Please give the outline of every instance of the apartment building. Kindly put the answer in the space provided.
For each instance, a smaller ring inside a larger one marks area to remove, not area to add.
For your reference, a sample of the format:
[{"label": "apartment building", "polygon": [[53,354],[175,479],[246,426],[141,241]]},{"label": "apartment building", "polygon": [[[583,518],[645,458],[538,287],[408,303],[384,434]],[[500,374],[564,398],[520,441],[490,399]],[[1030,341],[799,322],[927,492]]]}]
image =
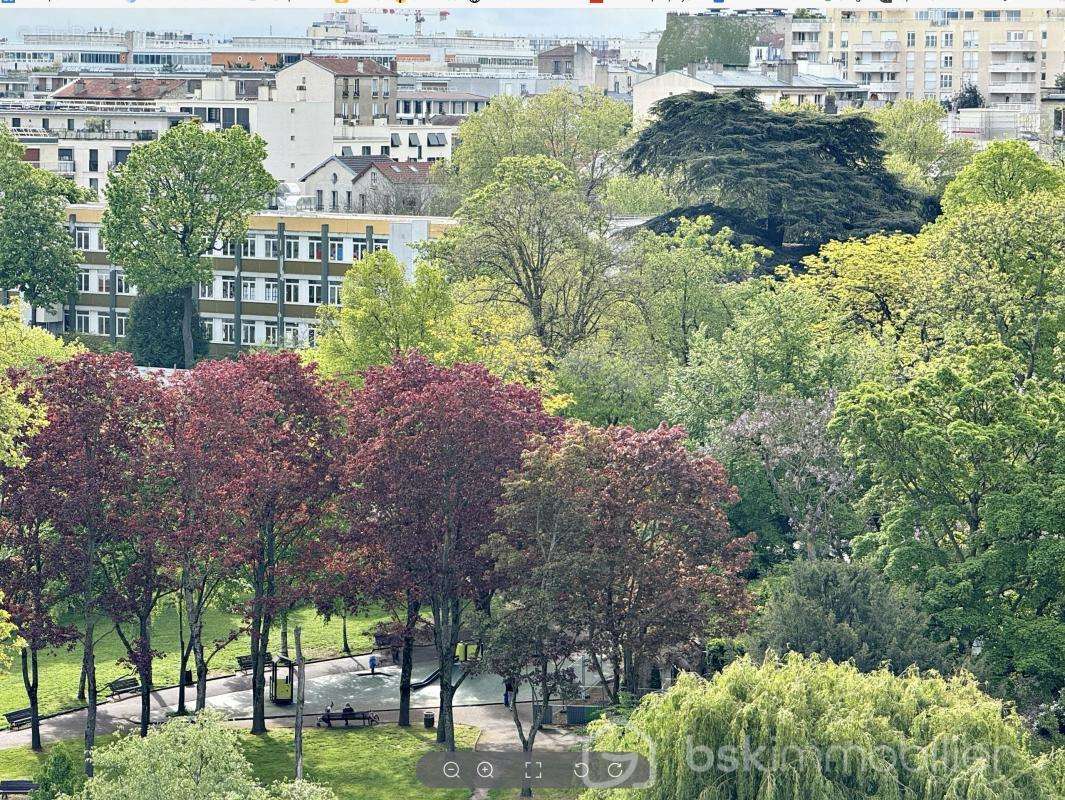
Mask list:
[{"label": "apartment building", "polygon": [[1065,72],[1065,9],[963,9],[927,8],[923,9],[832,9],[824,19],[792,19],[785,41],[785,57],[797,60],[837,64],[842,76],[855,81],[868,90],[869,104],[874,107],[899,99],[951,100],[964,85],[976,85],[989,105],[1028,106],[1035,111],[1040,101],[1040,87],[1052,86],[1056,75]]},{"label": "apartment building", "polygon": [[[417,244],[441,235],[454,220],[422,216],[387,216],[289,210],[280,210],[254,215],[249,222],[249,233],[243,242],[219,242],[211,280],[198,288],[198,309],[212,353],[219,355],[231,354],[241,347],[312,346],[316,341],[318,307],[339,302],[341,280],[353,261],[376,249],[389,249],[412,275]],[[68,331],[120,345],[127,332],[130,308],[138,290],[108,258],[99,234],[103,205],[71,205],[69,212],[71,230],[78,248],[84,253],[78,292],[61,308],[40,310],[38,320],[55,332]]]},{"label": "apartment building", "polygon": [[332,156],[300,179],[302,205],[320,211],[337,211],[382,214],[420,214],[427,210],[431,194],[429,179],[430,164],[423,162],[400,163],[381,155],[364,155],[360,156]]}]

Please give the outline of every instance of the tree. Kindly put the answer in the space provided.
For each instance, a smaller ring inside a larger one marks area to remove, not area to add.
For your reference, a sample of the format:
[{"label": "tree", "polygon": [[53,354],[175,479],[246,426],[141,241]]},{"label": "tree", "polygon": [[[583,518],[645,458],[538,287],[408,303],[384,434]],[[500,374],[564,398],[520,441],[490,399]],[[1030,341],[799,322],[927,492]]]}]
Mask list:
[{"label": "tree", "polygon": [[0,307],[0,468],[15,466],[21,461],[21,444],[43,425],[45,418],[43,412],[30,395],[18,392],[24,378],[38,374],[45,363],[65,360],[79,351],[76,345],[66,344],[43,329],[26,326],[22,321],[17,304]]},{"label": "tree", "polygon": [[954,109],[983,108],[986,104],[983,96],[976,85],[968,82],[963,85],[961,89],[951,100],[951,104]]},{"label": "tree", "polygon": [[665,182],[651,175],[644,174],[639,175],[617,174],[606,181],[602,194],[602,202],[612,215],[633,217],[657,216],[677,207],[679,202]]},{"label": "tree", "polygon": [[733,65],[748,65],[750,57],[750,47],[754,45],[758,36],[766,31],[768,24],[764,18],[735,15],[693,15],[669,13],[666,20],[666,28],[659,42],[656,62],[663,62],[666,70],[681,69],[692,63],[703,62]]},{"label": "tree", "polygon": [[[159,294],[139,294],[131,306],[126,342],[137,364],[143,366],[172,368],[184,364],[182,322],[184,299],[179,291]],[[198,315],[194,313],[192,321],[193,351],[194,358],[201,358],[209,352],[209,344],[200,324]]]},{"label": "tree", "polygon": [[264,800],[337,800],[331,790],[312,785],[278,784],[266,789],[255,781],[250,764],[242,749],[239,732],[226,726],[218,712],[207,711],[188,719],[176,718],[151,731],[145,738],[122,736],[102,749],[97,757],[97,772],[71,800],[94,800],[107,797],[111,800],[151,800],[164,797],[170,800],[226,800],[237,797]]},{"label": "tree", "polygon": [[77,794],[83,786],[86,778],[75,750],[62,744],[57,744],[52,746],[44,763],[34,777],[37,788],[30,793],[31,800],[55,800],[60,797]]},{"label": "tree", "polygon": [[1060,345],[1065,327],[1065,198],[1061,192],[1032,192],[1005,204],[983,204],[961,207],[932,226],[928,230],[929,251],[940,279],[944,335],[951,347],[997,341],[1015,352],[1021,360],[1020,382],[1037,375],[1061,379],[1065,372]]},{"label": "tree", "polygon": [[888,105],[871,113],[882,136],[882,145],[886,155],[885,164],[908,188],[922,193],[939,196],[944,188],[971,160],[973,153],[972,143],[965,140],[950,140],[942,126],[947,114],[939,102],[932,100],[905,100]]},{"label": "tree", "polygon": [[342,450],[342,424],[334,392],[294,352],[264,353],[243,355],[236,361],[202,361],[187,378],[188,410],[194,415],[195,442],[217,451],[222,468],[206,472],[217,487],[211,497],[218,503],[230,532],[228,555],[252,593],[244,609],[251,636],[253,720],[252,733],[265,733],[265,670],[270,630],[278,615],[289,611],[302,597],[302,563],[315,561],[318,548],[328,548],[328,531],[322,524],[334,491]]},{"label": "tree", "polygon": [[66,594],[80,620],[83,640],[83,669],[86,677],[88,706],[85,733],[85,774],[92,775],[92,751],[95,739],[97,694],[95,663],[96,629],[117,582],[127,577],[108,568],[125,540],[136,536],[135,523],[128,516],[130,498],[138,494],[149,441],[157,428],[159,385],[140,376],[127,353],[107,356],[84,353],[49,368],[29,387],[47,410],[47,425],[25,443],[25,460],[19,478],[34,494],[29,503],[56,533],[56,572],[63,577]]},{"label": "tree", "polygon": [[748,277],[769,252],[751,245],[733,246],[731,230],[724,228],[714,232],[712,219],[701,217],[694,220],[681,220],[671,234],[658,234],[641,230],[632,242],[631,263],[626,273],[628,298],[639,310],[650,339],[683,366],[688,363],[690,337],[703,326],[712,325],[720,331],[727,313],[721,300],[724,283]]},{"label": "tree", "polygon": [[855,343],[833,321],[824,298],[803,284],[766,278],[740,285],[728,298],[731,320],[721,334],[702,329],[691,339],[689,364],[675,372],[660,403],[668,419],[685,426],[694,440],[706,443],[716,440],[722,428],[744,411],[751,409],[759,397],[781,394],[810,398],[822,396],[828,389],[848,387],[866,366]]},{"label": "tree", "polygon": [[918,368],[913,378],[902,386],[865,383],[841,394],[830,430],[839,435],[842,449],[868,483],[865,507],[879,521],[875,529],[852,542],[857,556],[870,555],[892,580],[917,588],[932,616],[933,629],[942,637],[955,637],[967,651],[975,640],[985,641],[980,659],[990,663],[999,676],[1012,672],[1024,674],[1048,692],[1065,685],[1065,626],[1062,622],[1065,552],[1061,532],[1060,494],[1065,483],[1061,436],[1065,391],[1060,381],[1032,378],[1018,386],[1017,375],[1024,371],[1018,356],[1000,345],[981,345],[944,355]]},{"label": "tree", "polygon": [[72,236],[67,228],[65,213],[67,203],[83,199],[83,193],[71,182],[23,161],[23,148],[5,127],[0,126],[0,202],[0,288],[17,289],[31,308],[31,324],[36,325],[37,307],[62,303],[77,287],[80,254],[74,249]]},{"label": "tree", "polygon": [[430,256],[454,281],[487,277],[485,300],[516,305],[529,313],[533,332],[549,355],[557,359],[575,344],[593,335],[614,299],[614,289],[607,273],[615,258],[605,238],[605,219],[587,203],[573,172],[560,163],[544,156],[505,157],[495,168],[494,179],[466,198],[456,214],[461,223],[429,246]]},{"label": "tree", "polygon": [[739,217],[760,237],[759,243],[778,251],[787,243],[816,245],[833,238],[841,239],[891,229],[913,230],[919,227],[913,196],[899,185],[898,180],[885,168],[880,136],[873,121],[862,115],[833,115],[768,111],[751,91],[713,95],[694,92],[667,97],[654,106],[655,119],[641,131],[626,154],[629,171],[667,177],[679,176],[680,189],[698,199],[701,204],[676,211],[683,216],[709,215],[737,230],[732,218]]},{"label": "tree", "polygon": [[828,432],[828,424],[835,409],[835,394],[830,392],[825,397],[808,399],[782,395],[759,398],[752,409],[741,414],[726,429],[726,440],[731,448],[757,462],[787,520],[794,545],[802,547],[807,559],[812,560],[827,554],[837,556],[843,553],[850,535],[862,529],[851,506],[857,495],[854,471],[844,464],[835,437]]},{"label": "tree", "polygon": [[207,257],[223,240],[238,241],[246,237],[247,217],[263,207],[277,183],[261,165],[266,156],[265,143],[258,135],[250,135],[239,125],[220,131],[210,131],[195,122],[174,126],[158,139],[133,149],[125,162],[110,178],[106,191],[107,207],[103,216],[101,232],[113,262],[124,267],[129,280],[147,293],[183,293],[182,328],[183,365],[192,368],[195,354],[192,328],[196,285],[209,279],[213,271]]},{"label": "tree", "polygon": [[515,385],[504,384],[479,365],[436,366],[420,355],[397,356],[389,367],[368,369],[351,405],[349,427],[353,450],[342,490],[348,517],[361,530],[370,551],[382,554],[383,569],[397,574],[393,584],[411,590],[411,601],[423,602],[432,608],[434,638],[440,671],[440,719],[437,739],[454,750],[453,695],[465,676],[452,675],[455,651],[473,603],[484,603],[490,589],[490,563],[482,549],[490,533],[497,529],[495,513],[500,501],[502,479],[516,466],[528,435],[552,431],[557,424],[542,411],[537,392]]},{"label": "tree", "polygon": [[770,659],[758,667],[745,657],[732,663],[710,681],[683,674],[664,697],[647,698],[623,725],[603,724],[597,730],[595,748],[611,752],[634,751],[657,760],[654,786],[630,791],[639,800],[661,797],[689,800],[700,798],[782,800],[801,797],[813,800],[904,797],[925,800],[992,798],[1014,800],[1055,796],[1055,769],[1032,752],[1023,721],[1005,703],[985,695],[971,676],[963,674],[952,678],[909,672],[898,677],[882,670],[864,674],[851,664],[839,665],[793,654],[781,661]]},{"label": "tree", "polygon": [[339,306],[323,306],[320,310],[321,336],[313,357],[325,374],[350,380],[357,380],[362,371],[371,366],[389,363],[395,353],[407,353],[416,348],[429,355],[438,354],[444,346],[442,337],[455,308],[442,272],[427,264],[418,263],[413,282],[408,282],[403,265],[388,250],[378,250],[355,262],[346,274],[342,286]]},{"label": "tree", "polygon": [[884,666],[899,675],[914,664],[920,669],[944,669],[949,666],[948,647],[930,639],[928,615],[919,609],[919,598],[911,591],[895,587],[867,563],[823,560],[792,563],[779,581],[772,582],[767,600],[753,625],[752,636],[754,647],[761,653],[773,652],[782,655],[792,650],[807,656],[816,655],[837,662],[852,661],[860,671],[869,672]]},{"label": "tree", "polygon": [[974,157],[970,163],[945,189],[942,200],[944,214],[952,214],[966,206],[990,203],[1005,203],[1019,198],[1026,194],[1041,191],[1053,192],[1059,190],[1065,183],[1062,171],[1044,162],[1028,144],[1020,141],[1009,140],[992,143]]},{"label": "tree", "polygon": [[445,193],[455,206],[477,190],[496,179],[497,168],[504,159],[522,156],[544,156],[562,164],[572,173],[583,191],[590,197],[608,176],[610,165],[607,155],[618,145],[631,123],[631,109],[624,103],[607,98],[601,93],[588,88],[580,92],[560,87],[548,93],[524,97],[504,95],[495,98],[487,108],[463,121],[457,137],[460,143],[454,150],[451,158],[437,170],[444,172]]},{"label": "tree", "polygon": [[522,469],[509,481],[504,513],[510,529],[523,529],[533,542],[555,534],[562,543],[559,557],[565,562],[553,595],[564,591],[570,617],[584,625],[589,657],[611,700],[616,702],[622,689],[635,693],[649,665],[678,649],[684,650],[712,624],[726,629],[739,623],[747,605],[741,571],[750,559],[749,539],[731,535],[724,508],[737,498],[720,465],[710,457],[695,455],[685,447],[686,432],[664,426],[645,433],[626,428],[595,429],[576,424],[555,441],[538,444],[523,460]]}]

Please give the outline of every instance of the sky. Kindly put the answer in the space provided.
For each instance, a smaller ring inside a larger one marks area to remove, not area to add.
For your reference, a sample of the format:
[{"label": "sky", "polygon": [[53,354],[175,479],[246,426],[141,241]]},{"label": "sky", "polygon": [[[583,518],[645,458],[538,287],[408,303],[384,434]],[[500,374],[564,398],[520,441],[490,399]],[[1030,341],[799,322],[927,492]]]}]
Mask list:
[{"label": "sky", "polygon": [[[95,27],[142,30],[177,30],[222,38],[238,35],[270,34],[283,35],[304,35],[307,26],[329,9],[189,9],[185,10],[101,9],[90,10],[50,9],[32,10],[4,4],[0,10],[0,37],[19,42],[21,31],[28,29],[90,29]],[[631,35],[665,27],[665,11],[606,8],[561,9],[471,9],[453,9],[448,20],[442,24],[433,12],[426,10],[425,32],[453,32],[457,29],[471,29],[481,34],[546,35]],[[369,14],[367,22],[386,32],[413,32],[413,19]]]}]

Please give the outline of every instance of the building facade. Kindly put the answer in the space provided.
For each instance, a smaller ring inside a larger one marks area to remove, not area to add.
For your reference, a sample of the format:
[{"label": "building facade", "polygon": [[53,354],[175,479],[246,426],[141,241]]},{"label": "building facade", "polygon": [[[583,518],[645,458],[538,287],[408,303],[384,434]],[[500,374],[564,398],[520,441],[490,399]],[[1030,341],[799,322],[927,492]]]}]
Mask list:
[{"label": "building facade", "polygon": [[[212,258],[213,278],[198,289],[198,311],[213,355],[231,354],[242,347],[313,346],[317,336],[317,310],[324,304],[338,304],[342,278],[352,263],[373,250],[389,249],[413,276],[417,244],[439,236],[454,222],[449,218],[367,215],[283,210],[258,214],[250,218],[247,238],[240,243],[222,242]],[[39,310],[38,321],[55,332],[68,331],[120,345],[128,330],[130,308],[138,291],[111,262],[99,236],[103,205],[72,205],[69,210],[70,227],[77,247],[83,252],[79,291],[61,308]]]}]

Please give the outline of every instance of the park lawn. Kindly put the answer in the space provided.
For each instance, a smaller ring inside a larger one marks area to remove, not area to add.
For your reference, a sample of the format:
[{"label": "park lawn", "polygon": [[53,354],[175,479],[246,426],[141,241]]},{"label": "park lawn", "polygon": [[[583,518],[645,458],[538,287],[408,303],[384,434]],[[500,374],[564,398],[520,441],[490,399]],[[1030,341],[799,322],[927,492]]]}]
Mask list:
[{"label": "park lawn", "polygon": [[[424,800],[467,800],[469,790],[432,790],[420,785],[415,776],[416,762],[426,753],[437,748],[434,730],[412,727],[405,730],[391,724],[371,728],[323,729],[310,728],[304,732],[305,778],[333,788],[340,800],[395,800],[409,798]],[[294,775],[293,733],[291,729],[275,729],[262,736],[243,735],[243,746],[258,781],[265,785],[281,780],[291,780]],[[0,750],[0,779],[33,777],[47,755],[33,753],[28,746]],[[477,728],[456,725],[456,742],[461,749],[472,749],[478,734]],[[60,746],[80,748],[80,741],[69,741]]]},{"label": "park lawn", "polygon": [[[42,715],[83,705],[76,700],[81,664],[80,643],[75,648],[40,654],[39,704]],[[306,658],[322,658],[339,655],[342,649],[341,622],[337,617],[327,622],[312,609],[302,609],[289,616],[289,647],[294,647],[291,630],[297,625],[302,625],[302,644]],[[154,680],[159,687],[177,684],[180,659],[176,607],[166,603],[157,614],[152,625],[153,648],[165,654],[154,662]],[[97,644],[97,679],[103,700],[106,696],[105,683],[132,673],[132,668],[118,661],[126,654],[121,642],[111,628]],[[9,669],[0,672],[0,713],[28,706],[19,663],[16,657]],[[371,608],[348,621],[349,642],[353,652],[366,652],[372,647],[372,634],[367,632],[376,622],[387,618],[387,613],[377,608]],[[249,652],[249,636],[243,634],[229,644],[210,661],[210,673],[219,675],[235,672],[236,656]],[[205,638],[209,642],[226,638],[230,631],[241,626],[241,616],[212,609],[208,611],[205,621]],[[270,636],[270,649],[276,655],[279,651],[279,625]],[[0,720],[0,729],[7,726]]]}]

